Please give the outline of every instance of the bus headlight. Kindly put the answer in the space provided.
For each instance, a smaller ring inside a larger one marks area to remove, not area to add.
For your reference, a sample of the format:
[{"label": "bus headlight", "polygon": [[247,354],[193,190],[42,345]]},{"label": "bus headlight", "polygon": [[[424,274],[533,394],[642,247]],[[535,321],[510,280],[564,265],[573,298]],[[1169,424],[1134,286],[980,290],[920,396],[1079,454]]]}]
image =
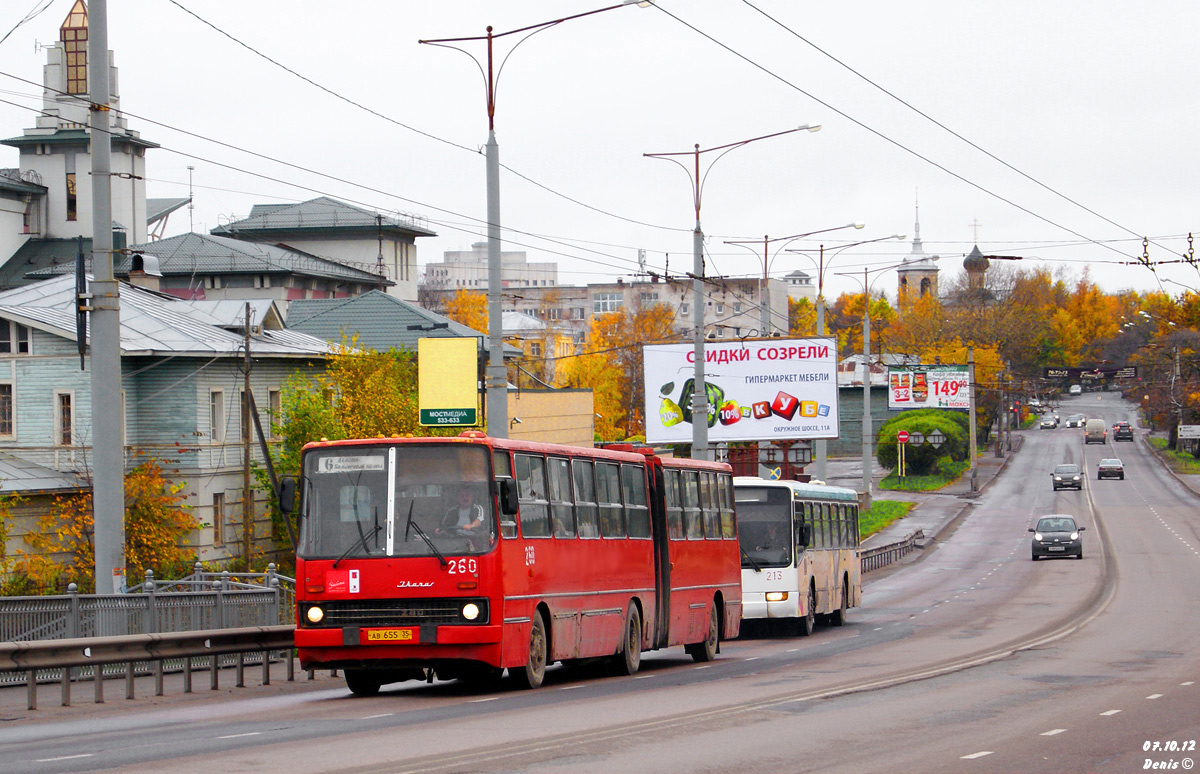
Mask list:
[{"label": "bus headlight", "polygon": [[472,621],[479,617],[481,611],[478,605],[474,603],[468,603],[462,606],[461,615],[465,620]]},{"label": "bus headlight", "polygon": [[788,597],[788,592],[766,592],[766,601],[771,602],[780,602],[785,601]]},{"label": "bus headlight", "polygon": [[324,611],[318,606],[313,606],[308,608],[306,612],[306,617],[311,624],[318,624],[324,619]]}]

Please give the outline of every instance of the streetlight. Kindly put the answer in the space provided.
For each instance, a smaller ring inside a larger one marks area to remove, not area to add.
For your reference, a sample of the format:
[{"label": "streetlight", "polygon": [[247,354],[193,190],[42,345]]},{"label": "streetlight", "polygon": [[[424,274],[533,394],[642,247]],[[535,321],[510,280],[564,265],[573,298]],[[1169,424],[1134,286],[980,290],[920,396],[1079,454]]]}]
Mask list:
[{"label": "streetlight", "polygon": [[[820,338],[826,335],[824,320],[825,302],[823,291],[824,276],[826,265],[824,257],[824,244],[819,245],[817,311],[817,334]],[[825,439],[818,439],[815,444],[815,450],[817,469],[817,478],[822,481],[826,479],[827,461],[827,443]],[[829,263],[843,251],[856,246],[894,239],[902,241],[907,238],[907,234],[894,234],[890,236],[856,242],[840,246],[831,252]],[[788,251],[803,255],[803,251],[797,250]],[[812,260],[811,256],[804,255],[807,259]]]},{"label": "streetlight", "polygon": [[[870,342],[870,286],[883,274],[879,274],[873,279],[868,278],[869,273],[886,271],[906,265],[902,262],[897,264],[871,269],[864,267],[861,281],[864,289],[863,344],[864,364],[863,387],[862,452],[864,503],[864,508],[871,507],[871,472],[872,420],[870,408],[870,371],[869,364]],[[835,272],[839,276],[844,276],[858,280],[857,273]],[[938,260],[938,256],[932,256],[931,260]]]},{"label": "streetlight", "polygon": [[[659,153],[645,153],[644,157],[666,159],[677,164],[687,172],[692,186],[695,217],[695,226],[693,234],[693,301],[695,328],[693,337],[694,349],[694,388],[692,401],[693,431],[692,457],[698,459],[708,459],[708,411],[704,361],[704,287],[703,238],[700,217],[704,181],[716,162],[732,150],[754,142],[800,131],[816,132],[820,130],[820,124],[806,124],[799,127],[724,145],[703,149],[697,143],[692,151]],[[700,164],[700,155],[715,151],[722,151],[709,163],[702,176]],[[677,160],[676,156],[693,156],[692,169]]]},{"label": "streetlight", "polygon": [[[763,248],[763,273],[760,286],[761,328],[764,336],[770,336],[773,329],[770,319],[769,282],[769,267],[772,260],[786,245],[795,240],[814,235],[849,228],[861,229],[866,225],[860,221],[849,224],[785,237],[778,237],[773,239],[766,235],[760,240],[741,240],[725,241],[725,244],[734,245],[753,250],[751,246],[755,246],[761,243]],[[784,242],[776,249],[774,254],[769,254],[769,245],[774,242]]]},{"label": "streetlight", "polygon": [[[497,437],[507,437],[509,427],[507,419],[507,374],[503,358],[502,317],[501,299],[502,291],[501,236],[499,189],[499,153],[494,130],[497,84],[500,72],[512,51],[535,33],[564,22],[612,10],[633,4],[643,7],[652,4],[647,0],[626,0],[619,4],[576,14],[495,34],[491,26],[487,27],[486,35],[454,38],[421,40],[417,42],[455,50],[468,56],[476,63],[485,81],[486,110],[488,121],[488,138],[485,145],[487,217],[488,227],[488,363],[486,371],[486,411],[488,432]],[[528,33],[510,49],[498,66],[494,66],[493,43],[495,39],[521,33]],[[486,41],[486,70],[474,56],[463,49],[449,44],[482,41]]]}]

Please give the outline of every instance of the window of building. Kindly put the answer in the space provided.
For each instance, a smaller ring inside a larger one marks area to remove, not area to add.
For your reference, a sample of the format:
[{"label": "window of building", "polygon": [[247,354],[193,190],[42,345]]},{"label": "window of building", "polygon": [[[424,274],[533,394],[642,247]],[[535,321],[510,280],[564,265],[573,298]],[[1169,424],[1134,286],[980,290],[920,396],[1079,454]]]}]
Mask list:
[{"label": "window of building", "polygon": [[735,313],[740,313],[742,310],[742,304],[739,302],[735,302],[733,305],[733,309]]},{"label": "window of building", "polygon": [[529,348],[531,357],[541,357],[542,353],[542,346],[540,342],[530,342]]},{"label": "window of building", "polygon": [[689,305],[685,303],[680,305],[679,310],[680,308],[680,316],[689,316]]},{"label": "window of building", "polygon": [[639,299],[642,304],[647,305],[657,303],[659,299],[659,294],[656,292],[639,293]]},{"label": "window of building", "polygon": [[214,545],[223,545],[225,542],[225,523],[226,519],[225,510],[225,494],[223,493],[214,493],[212,496],[212,503],[213,515],[212,519],[213,531],[213,541]]},{"label": "window of building", "polygon": [[4,383],[0,385],[0,436],[10,436],[14,434],[14,420],[15,416],[14,407],[14,386],[10,383]]},{"label": "window of building", "polygon": [[31,350],[31,331],[28,327],[12,321],[0,320],[0,354],[28,354]]},{"label": "window of building", "polygon": [[55,445],[68,446],[73,445],[73,394],[69,392],[54,392],[55,412]]},{"label": "window of building", "polygon": [[620,293],[596,293],[593,297],[593,310],[594,314],[603,314],[621,309],[623,305],[623,295]]},{"label": "window of building", "polygon": [[279,440],[281,433],[279,427],[282,423],[281,390],[277,389],[268,389],[268,424],[267,435],[270,440]]},{"label": "window of building", "polygon": [[66,219],[69,221],[77,221],[77,203],[76,176],[74,172],[66,174]]},{"label": "window of building", "polygon": [[583,307],[572,307],[570,310],[570,318],[573,320],[582,320],[586,318],[586,309]]},{"label": "window of building", "polygon": [[210,390],[209,404],[210,437],[212,443],[222,443],[225,439],[225,416],[224,391],[218,389]]},{"label": "window of building", "polygon": [[60,37],[66,57],[67,75],[67,94],[88,94],[87,75],[87,53],[88,27],[86,9],[81,2],[76,2],[60,29]]}]

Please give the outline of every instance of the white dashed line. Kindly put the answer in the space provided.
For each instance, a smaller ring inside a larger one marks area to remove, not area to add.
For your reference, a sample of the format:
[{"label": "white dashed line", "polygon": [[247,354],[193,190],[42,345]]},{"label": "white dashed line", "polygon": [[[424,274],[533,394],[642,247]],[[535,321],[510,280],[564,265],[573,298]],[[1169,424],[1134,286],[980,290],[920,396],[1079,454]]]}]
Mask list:
[{"label": "white dashed line", "polygon": [[388,717],[393,715],[396,713],[384,713],[375,715],[360,718],[360,720],[365,720],[376,719],[384,717]]},{"label": "white dashed line", "polygon": [[1063,729],[1053,729],[1046,732],[1043,732],[1039,735],[1046,736],[1052,736],[1064,733],[1067,729]]},{"label": "white dashed line", "polygon": [[262,732],[248,732],[246,733],[236,734],[232,735],[228,735],[216,737],[216,739],[230,739],[248,737],[254,736],[261,735]]},{"label": "white dashed line", "polygon": [[471,700],[471,703],[480,703],[494,701],[498,700],[499,697],[488,697],[479,699]]},{"label": "white dashed line", "polygon": [[1101,716],[1111,716],[1117,714],[1122,711],[1118,709],[1113,709],[1100,713]]},{"label": "white dashed line", "polygon": [[1195,684],[1195,681],[1187,681],[1180,684],[1182,686],[1190,686]]},{"label": "white dashed line", "polygon": [[1162,694],[1153,694],[1146,697],[1145,698],[1149,700],[1160,698],[1162,697]]},{"label": "white dashed line", "polygon": [[968,760],[980,758],[988,755],[993,754],[993,751],[983,751],[975,753],[969,755],[961,756],[961,759]]},{"label": "white dashed line", "polygon": [[582,685],[577,685],[561,686],[558,690],[568,690],[577,689],[585,686],[581,684]]},{"label": "white dashed line", "polygon": [[697,670],[702,669],[707,669],[712,667],[714,665],[708,664],[704,665],[701,665],[693,667],[693,668]]},{"label": "white dashed line", "polygon": [[643,674],[641,675],[635,675],[633,679],[646,679],[659,676],[655,674]]},{"label": "white dashed line", "polygon": [[53,762],[84,758],[89,757],[93,757],[94,754],[78,754],[74,755],[34,760],[39,763],[45,762]]}]

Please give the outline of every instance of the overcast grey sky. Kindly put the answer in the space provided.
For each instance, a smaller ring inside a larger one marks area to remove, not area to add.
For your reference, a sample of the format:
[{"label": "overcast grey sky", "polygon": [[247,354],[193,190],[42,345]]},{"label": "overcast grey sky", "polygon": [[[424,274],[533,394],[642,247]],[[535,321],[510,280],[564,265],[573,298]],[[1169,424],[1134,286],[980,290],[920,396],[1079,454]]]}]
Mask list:
[{"label": "overcast grey sky", "polygon": [[[496,122],[502,165],[501,203],[507,250],[526,250],[530,261],[557,261],[564,285],[632,277],[641,248],[651,269],[690,272],[693,216],[689,176],[675,164],[642,155],[713,147],[816,122],[824,128],[757,142],[722,156],[705,179],[701,214],[712,274],[761,276],[762,259],[723,242],[817,231],[860,219],[868,225],[791,244],[814,249],[905,232],[910,241],[852,247],[832,260],[827,296],[859,286],[832,273],[895,263],[909,252],[917,196],[925,251],[942,255],[943,277],[958,274],[975,234],[984,253],[1025,256],[1025,263],[1079,276],[1086,268],[1105,290],[1158,288],[1160,277],[1197,287],[1200,275],[1186,263],[1149,269],[1119,264],[1142,256],[1142,235],[1151,237],[1150,260],[1179,259],[1189,231],[1200,233],[1200,145],[1195,139],[1200,4],[1187,0],[1073,3],[1015,0],[820,3],[767,0],[661,0],[657,8],[624,7],[550,27],[520,44],[500,70]],[[253,203],[299,201],[325,194],[383,211],[401,211],[425,218],[438,237],[417,241],[422,264],[484,238],[485,201],[483,144],[487,136],[483,77],[468,56],[416,41],[500,32],[602,7],[605,1],[445,1],[109,0],[110,37],[129,126],[164,147],[147,155],[149,196],[187,196],[188,165],[195,166],[195,231],[246,216]],[[45,55],[34,43],[54,41],[73,0],[52,0],[48,9],[0,43],[0,72],[40,81]],[[33,123],[34,113],[0,103],[0,134],[14,136]],[[0,6],[0,36],[45,0],[6,0]],[[0,76],[5,100],[40,106],[39,90]],[[773,277],[814,266],[802,256],[781,252],[770,265]],[[188,230],[188,212],[171,215],[169,235]],[[230,38],[291,68],[328,91],[299,79]],[[17,166],[16,150],[0,148],[0,166]],[[894,275],[884,275],[874,286],[894,292]],[[498,60],[520,36],[497,41]],[[990,157],[930,121],[930,117],[989,153]],[[465,44],[482,59],[482,43]]]}]

